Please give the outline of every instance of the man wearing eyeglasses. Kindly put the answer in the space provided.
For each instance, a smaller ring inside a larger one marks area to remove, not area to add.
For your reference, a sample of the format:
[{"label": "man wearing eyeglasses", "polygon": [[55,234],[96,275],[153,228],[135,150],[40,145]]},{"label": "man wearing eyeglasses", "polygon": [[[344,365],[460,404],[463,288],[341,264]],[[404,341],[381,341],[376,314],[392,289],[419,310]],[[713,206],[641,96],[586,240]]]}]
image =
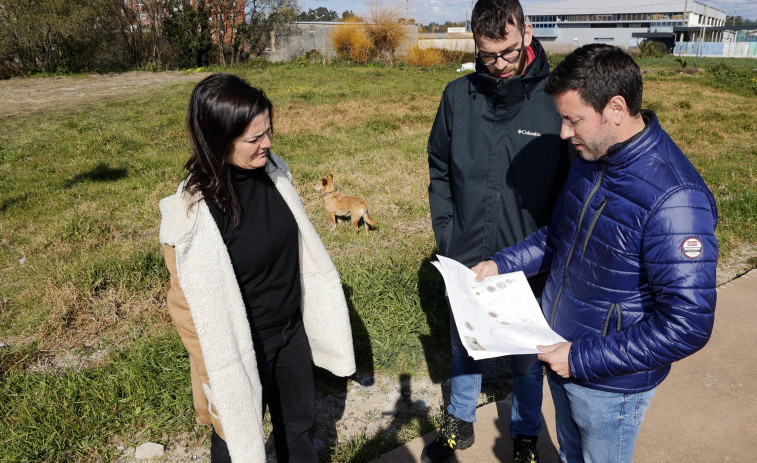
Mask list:
[{"label": "man wearing eyeglasses", "polygon": [[[471,267],[503,248],[515,244],[548,222],[556,198],[569,169],[573,151],[559,136],[561,121],[552,98],[543,91],[549,68],[546,53],[533,35],[532,25],[526,24],[521,4],[516,0],[478,0],[472,12],[472,30],[477,52],[476,71],[449,83],[445,90],[429,137],[428,150],[430,176],[429,197],[433,228],[439,253]],[[449,462],[455,451],[470,447],[475,439],[473,424],[481,388],[481,364],[470,357],[461,342],[450,312],[450,331],[452,350],[451,395],[439,437],[424,449],[420,460],[425,463]],[[543,375],[541,365],[535,355],[511,356],[513,396],[510,429],[514,462],[538,462],[536,440],[540,431]],[[540,296],[547,275],[540,275],[529,280],[535,295]]]}]

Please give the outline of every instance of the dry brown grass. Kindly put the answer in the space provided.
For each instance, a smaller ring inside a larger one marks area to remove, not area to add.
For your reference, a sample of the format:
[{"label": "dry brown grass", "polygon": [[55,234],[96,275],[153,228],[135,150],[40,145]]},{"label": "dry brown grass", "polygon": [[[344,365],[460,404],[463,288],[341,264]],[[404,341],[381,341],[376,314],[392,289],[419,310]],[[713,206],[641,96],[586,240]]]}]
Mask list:
[{"label": "dry brown grass", "polygon": [[330,40],[336,51],[338,57],[350,59],[362,64],[366,63],[371,57],[374,51],[374,48],[370,38],[366,32],[365,28],[361,25],[347,22],[332,29],[330,33]]},{"label": "dry brown grass", "polygon": [[380,1],[376,0],[371,3],[371,7],[370,23],[365,25],[366,32],[374,46],[378,59],[389,64],[393,64],[396,50],[405,38],[405,32],[404,25],[400,24],[401,11],[399,7],[391,7]]},{"label": "dry brown grass", "polygon": [[[676,79],[675,86],[664,80],[652,80],[644,84],[645,93],[643,106],[655,110],[664,129],[669,132],[684,153],[698,152],[700,156],[716,160],[719,154],[735,146],[754,143],[749,141],[753,136],[753,132],[743,130],[734,137],[733,118],[718,116],[743,114],[745,120],[750,118],[757,106],[753,98],[730,95],[724,99],[724,92],[703,86],[695,82],[687,83],[684,78]],[[717,101],[717,105],[713,107],[713,101]]]},{"label": "dry brown grass", "polygon": [[101,293],[87,294],[69,283],[57,287],[51,286],[42,299],[49,309],[48,316],[36,336],[40,343],[39,348],[55,352],[67,350],[78,346],[107,345],[118,344],[125,340],[132,341],[146,335],[163,333],[170,320],[164,303],[165,297],[165,288],[156,288],[152,297],[136,297],[124,289],[110,288]]},{"label": "dry brown grass", "polygon": [[[294,104],[277,109],[275,125],[276,131],[281,134],[298,133],[320,133],[327,132],[342,125],[347,121],[352,125],[362,125],[369,121],[379,112],[384,116],[396,120],[412,114],[418,111],[434,111],[438,103],[437,99],[429,100],[422,105],[409,105],[405,102],[395,102],[383,99],[352,99],[334,104],[326,104],[315,106]],[[401,134],[421,129],[428,130],[427,126],[420,127],[416,124],[401,124],[399,130]]]},{"label": "dry brown grass", "polygon": [[416,45],[409,50],[407,58],[407,64],[411,66],[424,67],[428,67],[439,66],[446,63],[446,59],[443,53],[439,49],[429,48],[424,49]]}]

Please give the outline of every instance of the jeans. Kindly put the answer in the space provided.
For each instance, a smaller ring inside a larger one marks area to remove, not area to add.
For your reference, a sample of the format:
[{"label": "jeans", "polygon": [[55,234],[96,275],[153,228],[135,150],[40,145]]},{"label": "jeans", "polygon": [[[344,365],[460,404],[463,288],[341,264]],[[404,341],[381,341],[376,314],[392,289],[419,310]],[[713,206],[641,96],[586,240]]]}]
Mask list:
[{"label": "jeans", "polygon": [[[510,432],[511,438],[521,435],[526,436],[538,436],[542,425],[541,411],[543,388],[543,375],[540,361],[535,354],[510,356],[513,382],[513,393]],[[475,414],[479,396],[481,391],[481,379],[480,362],[470,357],[462,343],[456,327],[452,312],[450,312],[450,327],[452,350],[452,369],[450,403],[447,409],[449,414],[464,421],[476,422]]]},{"label": "jeans", "polygon": [[588,388],[577,384],[573,378],[563,378],[548,369],[547,376],[555,408],[557,437],[560,448],[560,458],[563,463],[631,463],[636,441],[646,411],[650,405],[655,389],[645,392],[628,394],[603,391]]},{"label": "jeans", "polygon": [[[312,438],[312,432],[315,426],[315,392],[310,348],[299,311],[295,317],[284,325],[252,331],[253,343],[256,355],[263,396],[263,408],[267,406],[271,416],[272,430],[278,463],[293,462],[319,462]],[[224,440],[217,434],[211,440],[211,463],[231,462]]]}]

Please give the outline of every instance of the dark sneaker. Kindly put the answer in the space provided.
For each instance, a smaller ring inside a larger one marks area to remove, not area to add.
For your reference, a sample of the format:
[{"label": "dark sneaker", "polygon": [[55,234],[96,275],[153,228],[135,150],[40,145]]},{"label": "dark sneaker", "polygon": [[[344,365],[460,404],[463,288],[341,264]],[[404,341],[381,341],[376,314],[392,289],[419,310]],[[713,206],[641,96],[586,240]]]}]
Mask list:
[{"label": "dark sneaker", "polygon": [[518,435],[513,442],[513,463],[539,463],[539,457],[536,448],[536,444],[538,436],[526,436]]},{"label": "dark sneaker", "polygon": [[445,419],[442,425],[440,433],[434,441],[424,448],[421,457],[421,463],[446,463],[451,460],[455,450],[462,450],[468,448],[474,443],[475,439],[473,423],[464,421],[449,415],[445,415]]}]

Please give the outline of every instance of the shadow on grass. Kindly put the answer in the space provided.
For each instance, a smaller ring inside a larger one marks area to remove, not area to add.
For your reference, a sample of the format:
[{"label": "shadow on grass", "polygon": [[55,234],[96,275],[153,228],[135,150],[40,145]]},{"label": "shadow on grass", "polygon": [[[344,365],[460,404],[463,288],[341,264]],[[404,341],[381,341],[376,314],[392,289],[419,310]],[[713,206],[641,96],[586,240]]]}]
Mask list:
[{"label": "shadow on grass", "polygon": [[[321,428],[326,428],[322,435],[330,442],[336,442],[337,438],[336,423],[345,413],[348,380],[352,379],[364,386],[370,386],[374,384],[374,372],[373,353],[369,336],[366,326],[355,309],[352,300],[353,289],[347,285],[342,285],[349,311],[356,365],[356,372],[350,377],[337,377],[326,370],[318,367],[314,367],[314,376],[316,391],[316,398],[320,400],[329,397],[333,399],[328,401],[329,406],[328,415],[319,423]],[[327,449],[320,453],[320,461],[333,461],[334,446],[329,445]]]},{"label": "shadow on grass", "polygon": [[[363,435],[355,437],[349,442],[340,446],[341,454],[328,456],[329,460],[321,457],[321,462],[334,461],[355,463],[380,462],[415,462],[413,456],[403,446],[405,442],[402,436],[406,436],[410,439],[426,434],[435,428],[425,402],[420,400],[412,401],[411,378],[409,374],[403,373],[399,375],[400,396],[394,405],[383,412],[384,416],[390,414],[394,417],[386,426],[369,439]],[[391,451],[391,455],[386,454]]]},{"label": "shadow on grass", "polygon": [[116,181],[126,177],[127,175],[127,169],[123,168],[112,168],[104,163],[100,163],[92,169],[86,172],[76,175],[64,183],[64,188],[71,188],[76,185],[87,181],[98,182]]},{"label": "shadow on grass", "polygon": [[28,202],[32,195],[29,193],[23,193],[25,194],[20,194],[6,199],[0,202],[0,212],[5,212],[12,207],[19,205],[21,207],[20,205],[25,202]]},{"label": "shadow on grass", "polygon": [[444,283],[440,273],[429,263],[435,259],[436,253],[432,254],[423,259],[418,269],[418,293],[421,307],[426,316],[430,334],[419,336],[422,344],[430,379],[434,383],[441,383],[447,380],[450,374],[450,348],[449,309],[446,301]]}]

